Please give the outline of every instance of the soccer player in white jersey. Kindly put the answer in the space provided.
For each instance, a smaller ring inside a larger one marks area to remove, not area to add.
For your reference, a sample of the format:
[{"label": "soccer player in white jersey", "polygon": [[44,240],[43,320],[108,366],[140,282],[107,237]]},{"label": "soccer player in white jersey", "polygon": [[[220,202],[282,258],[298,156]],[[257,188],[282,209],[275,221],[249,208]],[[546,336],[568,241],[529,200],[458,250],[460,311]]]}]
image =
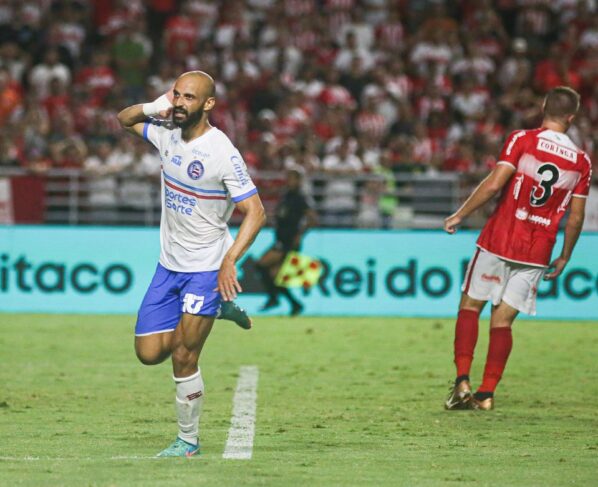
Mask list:
[{"label": "soccer player in white jersey", "polygon": [[[160,228],[161,252],[156,272],[139,310],[135,333],[135,350],[140,362],[149,365],[158,364],[171,356],[176,387],[176,408],[179,430],[176,441],[157,455],[165,457],[193,456],[199,452],[199,421],[204,393],[204,385],[198,365],[200,353],[212,327],[222,301],[232,301],[242,289],[238,282],[235,264],[247,250],[265,222],[265,211],[241,155],[224,133],[209,123],[208,116],[216,103],[214,80],[204,72],[194,71],[180,75],[169,95],[163,95],[153,102],[129,107],[119,113],[118,118],[123,128],[151,142],[159,151],[162,164],[162,212]],[[235,239],[229,233],[227,222],[236,206],[245,216]],[[161,122],[153,116],[171,119]]]}]

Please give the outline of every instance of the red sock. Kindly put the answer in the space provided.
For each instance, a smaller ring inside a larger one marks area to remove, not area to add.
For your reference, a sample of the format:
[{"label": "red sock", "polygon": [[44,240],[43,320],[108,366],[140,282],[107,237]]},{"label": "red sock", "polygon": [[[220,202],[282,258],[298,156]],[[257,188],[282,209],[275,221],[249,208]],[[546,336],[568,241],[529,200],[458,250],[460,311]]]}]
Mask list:
[{"label": "red sock", "polygon": [[456,324],[454,346],[454,360],[457,370],[457,377],[464,375],[469,375],[474,351],[478,337],[478,330],[479,312],[468,309],[461,309],[458,314],[458,318]]},{"label": "red sock", "polygon": [[512,348],[512,333],[510,327],[501,327],[497,328],[491,328],[488,352],[482,383],[477,391],[484,392],[494,392],[500,380]]}]

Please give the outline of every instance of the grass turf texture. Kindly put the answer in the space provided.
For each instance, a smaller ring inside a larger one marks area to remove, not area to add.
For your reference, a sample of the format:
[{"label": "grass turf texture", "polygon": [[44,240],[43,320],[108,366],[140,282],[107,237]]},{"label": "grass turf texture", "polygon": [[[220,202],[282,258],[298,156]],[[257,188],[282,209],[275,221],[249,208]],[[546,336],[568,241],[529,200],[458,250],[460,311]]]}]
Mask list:
[{"label": "grass turf texture", "polygon": [[[442,406],[452,374],[452,320],[325,318],[258,318],[253,331],[245,332],[228,322],[217,322],[202,356],[202,371],[207,388],[202,427],[202,456],[190,459],[149,459],[176,437],[170,364],[147,368],[137,363],[132,350],[132,316],[0,315],[0,485],[120,486],[181,485],[235,486],[266,485],[419,485],[595,485],[598,468],[598,419],[596,409],[595,353],[598,342],[598,323],[518,322],[514,335],[514,351],[496,399],[495,412],[445,412]],[[254,456],[250,462],[221,459],[230,422],[232,400],[240,365],[259,365],[258,405]],[[474,385],[479,383],[487,341],[484,321],[473,373]],[[139,459],[113,459],[120,456],[143,456]]]}]

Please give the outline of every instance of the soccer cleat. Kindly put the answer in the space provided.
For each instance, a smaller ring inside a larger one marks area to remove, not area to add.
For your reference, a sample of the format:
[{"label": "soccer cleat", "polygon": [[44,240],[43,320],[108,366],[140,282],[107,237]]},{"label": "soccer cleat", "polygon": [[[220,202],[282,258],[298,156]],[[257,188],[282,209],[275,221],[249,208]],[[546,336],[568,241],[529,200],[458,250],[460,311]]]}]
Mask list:
[{"label": "soccer cleat", "polygon": [[221,319],[232,321],[242,328],[246,330],[251,329],[252,325],[252,321],[244,309],[240,308],[235,302],[231,301],[223,301],[221,305],[220,314],[218,318]]},{"label": "soccer cleat", "polygon": [[488,397],[486,393],[481,397],[475,397],[479,394],[477,393],[473,395],[471,403],[471,408],[475,410],[479,410],[488,411],[494,409],[494,397],[492,396]]},{"label": "soccer cleat", "polygon": [[169,447],[157,454],[157,457],[190,457],[200,453],[199,445],[194,445],[187,442],[178,437]]},{"label": "soccer cleat", "polygon": [[469,380],[463,380],[456,384],[449,390],[451,391],[444,405],[446,410],[459,410],[470,409],[473,396],[471,386]]}]

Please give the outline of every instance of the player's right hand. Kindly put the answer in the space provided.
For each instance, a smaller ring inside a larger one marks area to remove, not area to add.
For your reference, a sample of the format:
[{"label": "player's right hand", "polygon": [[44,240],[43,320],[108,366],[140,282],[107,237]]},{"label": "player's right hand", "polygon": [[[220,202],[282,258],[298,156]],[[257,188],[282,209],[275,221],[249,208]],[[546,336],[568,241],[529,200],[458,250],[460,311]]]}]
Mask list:
[{"label": "player's right hand", "polygon": [[462,220],[458,215],[454,214],[445,219],[444,222],[444,229],[447,233],[452,234],[456,233],[457,227],[461,222]]},{"label": "player's right hand", "polygon": [[237,274],[234,262],[229,260],[225,257],[221,265],[218,275],[218,287],[215,289],[221,294],[223,301],[233,301],[242,290],[237,278]]}]

